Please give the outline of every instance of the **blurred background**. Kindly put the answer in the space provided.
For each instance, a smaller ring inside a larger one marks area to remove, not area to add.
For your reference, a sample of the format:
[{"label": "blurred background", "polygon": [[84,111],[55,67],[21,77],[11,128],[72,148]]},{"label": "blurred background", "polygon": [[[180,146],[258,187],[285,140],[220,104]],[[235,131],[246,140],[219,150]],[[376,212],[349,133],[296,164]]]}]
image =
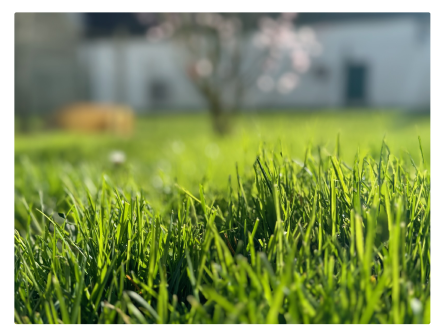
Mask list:
[{"label": "blurred background", "polygon": [[342,159],[351,164],[357,151],[378,157],[384,136],[394,154],[419,159],[418,135],[422,137],[425,156],[429,157],[430,113],[430,13],[94,13],[15,13],[15,185],[17,195],[40,195],[41,191],[53,194],[61,179],[77,170],[86,177],[89,189],[102,172],[117,178],[119,184],[134,182],[151,193],[155,190],[166,191],[173,182],[196,189],[198,183],[227,184],[228,175],[235,173],[235,163],[242,170],[251,170],[256,154],[265,148],[302,160],[308,146],[314,155],[319,147],[328,155],[334,152],[339,136]]},{"label": "blurred background", "polygon": [[16,86],[15,109],[16,116],[23,119],[29,116],[48,116],[65,105],[81,101],[126,104],[137,114],[155,112],[204,110],[205,106],[220,105],[223,109],[263,110],[268,109],[348,107],[399,108],[406,110],[429,110],[430,99],[429,60],[430,56],[429,13],[320,13],[282,14],[219,14],[209,13],[187,14],[123,13],[16,13],[15,18],[15,48]]}]

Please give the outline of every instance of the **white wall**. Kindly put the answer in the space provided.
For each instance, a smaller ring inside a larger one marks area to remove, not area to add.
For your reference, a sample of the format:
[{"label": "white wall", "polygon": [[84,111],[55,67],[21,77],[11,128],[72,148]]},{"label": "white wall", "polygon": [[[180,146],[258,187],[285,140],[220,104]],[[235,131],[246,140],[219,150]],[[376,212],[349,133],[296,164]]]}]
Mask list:
[{"label": "white wall", "polygon": [[286,96],[277,96],[277,104],[285,103],[290,105],[311,106],[345,106],[345,79],[344,63],[349,60],[354,62],[365,63],[368,67],[368,105],[376,107],[388,107],[415,108],[428,106],[430,98],[430,54],[429,29],[427,34],[415,20],[408,19],[392,19],[384,21],[366,22],[362,21],[354,22],[340,22],[336,24],[314,25],[318,39],[323,46],[323,53],[311,65],[315,67],[320,64],[328,68],[329,74],[327,79],[319,80],[310,72],[302,77],[299,87]]},{"label": "white wall", "polygon": [[[323,47],[323,53],[313,61],[311,70],[300,78],[299,86],[289,94],[272,93],[264,94],[255,86],[247,95],[246,104],[251,107],[279,107],[283,106],[338,107],[345,106],[345,88],[346,84],[345,65],[347,61],[362,62],[368,66],[367,105],[374,107],[399,107],[409,109],[429,106],[430,94],[430,57],[429,26],[422,28],[418,22],[410,18],[393,18],[379,21],[363,21],[317,24],[313,26],[319,41]],[[150,110],[154,105],[149,98],[148,85],[152,78],[160,78],[166,81],[170,89],[170,97],[160,106],[182,109],[204,108],[205,103],[188,79],[181,61],[180,52],[173,44],[161,43],[152,43],[139,38],[120,41],[104,40],[85,44],[80,50],[80,57],[87,63],[92,99],[100,101],[125,101],[137,110]],[[320,65],[327,69],[328,75],[324,79],[316,77],[314,69]]]},{"label": "white wall", "polygon": [[98,101],[124,101],[137,110],[149,110],[153,108],[154,104],[151,100],[149,92],[149,84],[152,79],[159,79],[166,82],[169,93],[165,101],[161,102],[159,106],[169,108],[190,109],[203,107],[204,103],[190,82],[180,62],[179,52],[174,48],[173,44],[165,43],[152,43],[139,38],[116,43],[109,40],[103,40],[85,44],[81,50],[81,56],[85,56],[87,61],[91,62],[88,67],[89,71],[90,85],[93,94],[92,99]]}]

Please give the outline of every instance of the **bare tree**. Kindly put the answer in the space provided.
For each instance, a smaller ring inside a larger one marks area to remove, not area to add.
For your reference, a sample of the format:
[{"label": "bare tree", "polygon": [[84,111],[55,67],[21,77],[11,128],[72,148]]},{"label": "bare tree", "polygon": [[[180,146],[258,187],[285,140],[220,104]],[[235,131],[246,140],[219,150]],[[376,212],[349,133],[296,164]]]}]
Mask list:
[{"label": "bare tree", "polygon": [[308,70],[311,56],[318,54],[320,50],[320,46],[316,40],[312,29],[305,27],[297,29],[293,23],[296,14],[280,14],[272,15],[254,14],[174,13],[160,15],[158,24],[148,30],[147,37],[152,40],[174,39],[185,51],[184,64],[191,80],[206,101],[212,117],[215,131],[222,134],[229,130],[229,116],[240,109],[243,104],[245,94],[253,87],[265,92],[278,91],[286,94],[297,86],[300,75]]}]

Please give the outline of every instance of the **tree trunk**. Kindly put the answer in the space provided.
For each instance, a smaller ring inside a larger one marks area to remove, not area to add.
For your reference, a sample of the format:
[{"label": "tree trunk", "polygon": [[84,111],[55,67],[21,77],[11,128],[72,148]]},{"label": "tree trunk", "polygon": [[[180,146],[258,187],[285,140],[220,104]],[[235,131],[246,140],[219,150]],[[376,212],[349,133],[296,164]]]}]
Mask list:
[{"label": "tree trunk", "polygon": [[210,113],[213,125],[213,128],[215,132],[219,135],[224,135],[230,132],[230,127],[229,112],[225,112],[219,104],[218,102],[212,102],[210,106]]}]

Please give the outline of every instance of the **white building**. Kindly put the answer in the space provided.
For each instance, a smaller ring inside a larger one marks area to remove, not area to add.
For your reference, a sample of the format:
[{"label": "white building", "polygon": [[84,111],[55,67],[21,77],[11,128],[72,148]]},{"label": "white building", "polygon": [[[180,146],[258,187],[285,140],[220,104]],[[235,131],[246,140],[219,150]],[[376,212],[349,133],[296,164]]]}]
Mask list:
[{"label": "white building", "polygon": [[83,43],[80,48],[80,58],[86,69],[91,91],[91,99],[95,101],[110,102],[125,102],[139,112],[149,111],[156,109],[182,109],[187,110],[204,108],[205,103],[196,91],[193,85],[188,78],[179,57],[181,53],[174,44],[167,42],[158,43],[150,42],[141,37],[119,39],[100,39]]},{"label": "white building", "polygon": [[[245,94],[244,108],[297,108],[344,107],[348,106],[386,108],[399,108],[411,110],[429,110],[430,100],[430,30],[429,19],[418,19],[413,15],[395,15],[377,19],[362,19],[359,13],[355,19],[316,21],[311,24],[323,49],[321,55],[313,60],[311,67],[300,79],[297,87],[288,94],[275,92],[263,93],[256,85]],[[54,29],[48,35],[55,34],[59,43],[57,55],[38,55],[45,68],[39,67],[36,59],[32,60],[33,71],[43,71],[51,89],[45,94],[50,94],[51,101],[61,105],[59,94],[67,93],[63,100],[70,101],[71,88],[75,87],[76,100],[90,100],[106,102],[119,102],[129,104],[138,112],[142,112],[166,109],[189,110],[205,109],[205,102],[191,83],[181,62],[181,51],[172,43],[151,43],[142,36],[112,37],[85,39],[80,36],[80,29],[67,27],[59,30],[76,31],[70,38],[73,42],[64,41]],[[28,71],[21,67],[17,72],[17,83],[30,88],[29,80],[40,80],[26,78]],[[43,106],[43,95],[44,83],[39,83],[31,95],[38,100],[38,106]],[[72,70],[73,78],[65,78],[64,72],[58,83],[55,71]],[[71,55],[77,59],[68,59],[68,67],[53,66],[55,62],[62,62]],[[57,19],[56,24],[69,26],[71,22]],[[62,89],[56,89],[56,84],[63,84]],[[27,46],[16,43],[17,49]],[[25,54],[23,50],[17,56]],[[76,42],[78,36],[82,41]],[[63,54],[67,48],[68,55]]]},{"label": "white building", "polygon": [[310,106],[321,106],[334,107],[350,105],[377,107],[381,108],[392,107],[411,109],[429,108],[430,100],[430,46],[429,21],[426,25],[412,17],[395,17],[386,20],[364,21],[358,20],[333,23],[319,23],[312,25],[323,48],[321,56],[314,60],[312,69],[300,81],[300,86],[287,96],[277,98],[277,105]]},{"label": "white building", "polygon": [[[430,48],[429,25],[410,16],[374,20],[360,20],[316,23],[312,25],[323,48],[322,54],[313,61],[311,69],[301,78],[298,87],[288,94],[282,94],[275,92],[265,94],[256,87],[246,94],[246,107],[325,107],[366,106],[382,108],[424,109],[429,107],[430,99]],[[125,101],[138,110],[151,110],[158,106],[172,108],[187,109],[200,108],[205,104],[188,79],[183,68],[179,62],[180,51],[171,43],[152,43],[140,38],[133,38],[116,42],[109,39],[88,43],[82,47],[82,54],[88,65],[92,98],[96,100],[109,101]]]}]

